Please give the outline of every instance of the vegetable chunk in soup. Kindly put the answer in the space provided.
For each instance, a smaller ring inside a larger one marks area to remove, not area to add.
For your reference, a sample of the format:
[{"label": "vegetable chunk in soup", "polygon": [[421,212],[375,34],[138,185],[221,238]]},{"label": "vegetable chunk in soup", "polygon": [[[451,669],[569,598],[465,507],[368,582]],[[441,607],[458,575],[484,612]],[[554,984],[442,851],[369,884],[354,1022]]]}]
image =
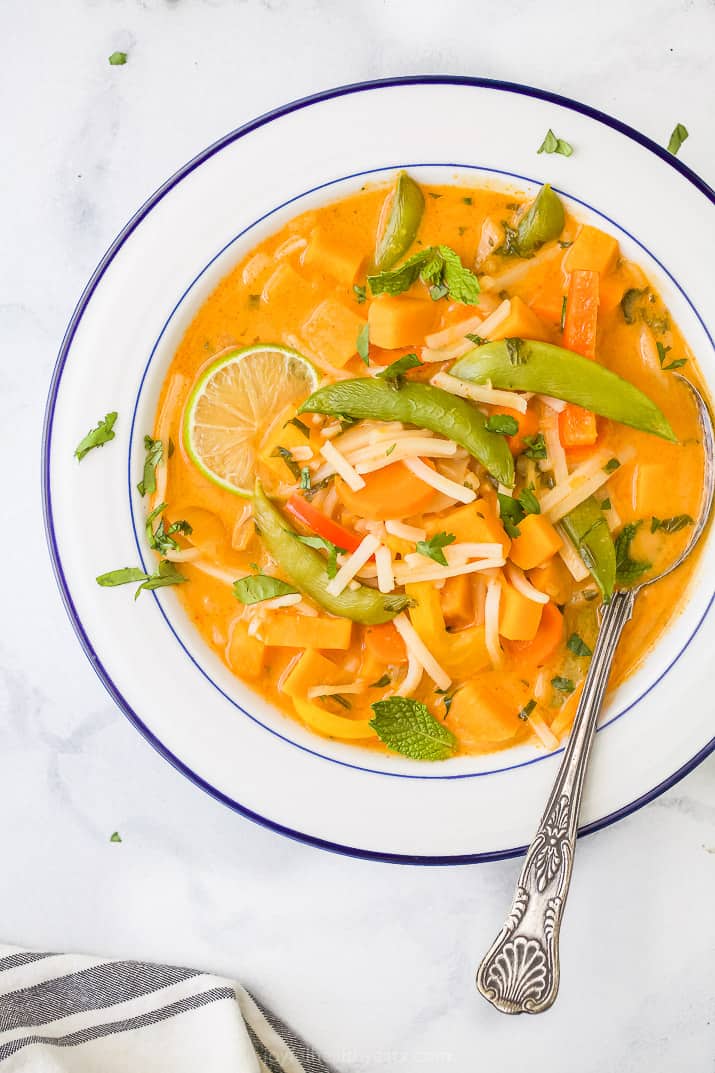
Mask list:
[{"label": "vegetable chunk in soup", "polygon": [[[504,189],[421,185],[402,172],[387,186],[371,186],[295,218],[248,253],[199,309],[169,367],[148,444],[144,488],[149,534],[167,585],[180,580],[177,595],[198,631],[236,676],[317,735],[425,761],[500,750],[525,741],[553,749],[570,728],[595,641],[600,609],[618,587],[633,585],[673,560],[685,544],[698,509],[704,461],[696,410],[681,374],[700,382],[695,361],[658,293],[639,266],[624,259],[615,237],[571,216],[548,184],[535,196]],[[677,613],[693,562],[641,597],[617,657],[611,686],[627,677]]]}]

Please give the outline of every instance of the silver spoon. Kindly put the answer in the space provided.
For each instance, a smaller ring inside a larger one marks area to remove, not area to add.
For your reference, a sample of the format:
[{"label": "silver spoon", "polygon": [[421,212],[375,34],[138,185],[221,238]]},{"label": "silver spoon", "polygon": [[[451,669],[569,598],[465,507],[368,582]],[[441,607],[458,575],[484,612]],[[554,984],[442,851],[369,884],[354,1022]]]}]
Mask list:
[{"label": "silver spoon", "polygon": [[705,447],[705,463],[700,513],[688,544],[679,558],[660,574],[632,588],[617,590],[604,610],[598,636],[569,739],[549,798],[523,865],[510,912],[500,932],[478,968],[477,989],[496,1009],[509,1014],[543,1012],[555,1002],[559,986],[559,933],[570,882],[583,789],[592,742],[615,652],[625,624],[630,620],[639,591],[675,571],[695,548],[708,522],[715,488],[715,445],[711,415],[700,392],[684,377],[675,374],[694,394]]}]

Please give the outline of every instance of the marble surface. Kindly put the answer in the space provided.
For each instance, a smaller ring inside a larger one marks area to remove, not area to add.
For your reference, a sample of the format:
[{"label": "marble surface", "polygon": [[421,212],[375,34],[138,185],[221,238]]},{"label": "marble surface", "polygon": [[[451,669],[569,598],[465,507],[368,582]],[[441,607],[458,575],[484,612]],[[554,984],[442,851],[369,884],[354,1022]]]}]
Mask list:
[{"label": "marble surface", "polygon": [[[0,895],[3,940],[43,948],[67,948],[193,964],[242,979],[329,1057],[341,1071],[479,1069],[596,1073],[704,1073],[715,1049],[712,994],[713,886],[715,879],[715,757],[630,819],[581,842],[563,938],[563,989],[556,1008],[539,1019],[505,1019],[476,997],[472,973],[510,902],[517,862],[446,869],[405,868],[349,860],[289,842],[232,814],[191,786],[154,753],[116,711],[77,645],[56,591],[47,558],[40,514],[38,445],[46,389],[61,335],[84,281],[123,222],[161,181],[205,144],[262,111],[312,91],[363,78],[412,72],[478,74],[540,85],[601,107],[663,142],[677,121],[691,130],[681,158],[713,182],[715,169],[711,111],[714,10],[710,0],[604,0],[587,14],[569,2],[478,4],[416,0],[114,0],[4,0],[0,87],[5,135],[0,204],[2,242],[0,302],[0,435],[3,463],[2,583],[0,641],[0,803],[3,843]],[[106,57],[117,48],[130,53],[126,67],[109,67]]]}]

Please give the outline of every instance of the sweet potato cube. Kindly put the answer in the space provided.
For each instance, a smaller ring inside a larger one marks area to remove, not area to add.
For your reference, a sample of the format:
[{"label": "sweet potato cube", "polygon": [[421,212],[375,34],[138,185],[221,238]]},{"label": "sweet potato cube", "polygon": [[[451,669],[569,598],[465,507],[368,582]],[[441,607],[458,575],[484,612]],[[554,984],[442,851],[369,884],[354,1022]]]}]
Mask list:
[{"label": "sweet potato cube", "polygon": [[557,604],[563,604],[567,602],[572,590],[572,581],[567,569],[560,557],[553,556],[541,565],[530,570],[528,577],[532,585],[549,596],[552,601]]},{"label": "sweet potato cube", "polygon": [[489,335],[493,340],[517,337],[542,341],[550,341],[551,333],[531,308],[520,297],[516,296],[510,300],[510,310],[505,320]]},{"label": "sweet potato cube", "polygon": [[308,688],[320,684],[338,685],[345,680],[345,675],[341,668],[317,651],[313,649],[306,649],[293,666],[283,682],[282,691],[290,697],[306,699]]},{"label": "sweet potato cube", "polygon": [[320,616],[313,617],[301,616],[291,612],[278,610],[271,613],[262,629],[264,643],[270,646],[294,648],[298,647],[346,650],[350,647],[352,624],[350,620],[336,617]]},{"label": "sweet potato cube", "polygon": [[265,283],[262,293],[262,301],[274,305],[280,304],[283,309],[293,311],[293,322],[299,322],[314,302],[314,293],[311,284],[290,265],[286,262],[281,262]]},{"label": "sweet potato cube", "polygon": [[510,552],[510,558],[519,567],[525,571],[541,565],[549,559],[558,551],[562,544],[561,538],[551,522],[542,514],[528,514],[519,524],[520,535],[512,540]]},{"label": "sweet potato cube", "polygon": [[325,229],[317,227],[311,232],[309,244],[302,257],[302,265],[330,276],[349,287],[353,284],[364,259],[363,252],[350,247],[338,241]]},{"label": "sweet potato cube", "polygon": [[471,580],[467,575],[459,575],[447,579],[440,593],[440,599],[443,615],[447,626],[458,627],[466,626],[473,619],[473,606]]},{"label": "sweet potato cube", "polygon": [[457,542],[501,543],[505,557],[509,550],[510,541],[492,507],[485,499],[481,498],[470,504],[460,507],[441,517],[428,519],[424,526],[430,537],[442,531],[454,534]]},{"label": "sweet potato cube", "polygon": [[234,625],[226,652],[226,657],[231,669],[242,677],[255,680],[262,674],[264,664],[265,646],[260,640],[248,634],[248,628],[246,622],[238,621]]},{"label": "sweet potato cube", "polygon": [[370,341],[380,348],[389,349],[423,344],[425,335],[435,328],[439,313],[436,302],[402,295],[397,296],[380,295],[370,303],[368,318],[370,329]]},{"label": "sweet potato cube", "polygon": [[636,464],[633,485],[633,508],[638,515],[657,515],[663,500],[663,490],[672,486],[672,470],[666,463],[646,462],[640,462]]},{"label": "sweet potato cube", "polygon": [[302,335],[306,342],[330,364],[341,368],[356,354],[358,336],[366,323],[364,318],[332,298],[328,298],[318,305],[302,328]]},{"label": "sweet potato cube", "polygon": [[536,635],[541,619],[543,605],[531,600],[524,596],[508,583],[503,583],[500,602],[499,615],[499,633],[504,637],[510,640],[531,641]]},{"label": "sweet potato cube", "polygon": [[564,268],[568,273],[577,270],[591,270],[605,275],[614,268],[619,254],[619,245],[617,239],[602,231],[589,225],[583,225],[580,230],[573,244],[568,250],[564,259]]}]

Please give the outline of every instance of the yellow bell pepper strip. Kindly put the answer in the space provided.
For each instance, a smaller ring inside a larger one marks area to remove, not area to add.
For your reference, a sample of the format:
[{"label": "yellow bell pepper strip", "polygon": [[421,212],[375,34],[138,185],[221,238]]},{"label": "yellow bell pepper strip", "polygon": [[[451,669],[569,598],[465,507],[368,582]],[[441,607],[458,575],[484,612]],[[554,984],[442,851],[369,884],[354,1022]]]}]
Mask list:
[{"label": "yellow bell pepper strip", "polygon": [[529,256],[546,242],[557,238],[563,229],[565,220],[563,205],[549,184],[545,184],[526,213],[519,222],[512,245],[519,256]]},{"label": "yellow bell pepper strip", "polygon": [[318,389],[300,407],[299,413],[311,412],[362,419],[397,421],[427,429],[454,441],[463,447],[485,467],[500,483],[510,487],[514,485],[514,462],[505,437],[487,430],[484,415],[471,403],[434,386],[417,382],[405,382],[398,388],[383,380],[365,377],[332,383]]},{"label": "yellow bell pepper strip", "polygon": [[375,270],[382,271],[391,268],[407,251],[415,239],[424,210],[424,197],[417,183],[406,172],[402,171],[398,174],[394,191],[389,197],[385,207],[389,212],[383,226],[383,219],[379,223],[374,262]]},{"label": "yellow bell pepper strip", "polygon": [[446,629],[438,591],[431,582],[407,584],[405,593],[415,601],[409,612],[411,621],[419,636],[440,665],[454,679],[469,677],[490,664],[490,658],[486,648],[483,626],[473,626],[453,634],[449,633]]},{"label": "yellow bell pepper strip", "polygon": [[602,594],[604,601],[608,602],[613,592],[616,576],[616,556],[614,543],[607,523],[602,510],[594,497],[590,497],[561,519],[561,524],[591,573]]},{"label": "yellow bell pepper strip", "polygon": [[374,625],[390,621],[410,604],[409,596],[385,595],[362,584],[356,590],[346,589],[337,597],[326,592],[329,579],[325,560],[318,551],[302,543],[283,516],[265,494],[261,482],[257,479],[253,496],[254,520],[260,536],[271,555],[294,586],[332,614],[366,625]]},{"label": "yellow bell pepper strip", "polygon": [[334,714],[322,709],[317,705],[305,700],[293,697],[293,704],[298,715],[310,728],[328,737],[356,740],[375,739],[377,735],[369,720],[360,720]]},{"label": "yellow bell pepper strip", "polygon": [[599,415],[673,442],[677,440],[665,415],[649,398],[636,387],[613,372],[591,360],[573,352],[545,342],[512,338],[487,343],[474,349],[456,362],[450,370],[451,375],[470,382],[481,383],[489,381],[494,388],[542,393],[584,407]]}]

